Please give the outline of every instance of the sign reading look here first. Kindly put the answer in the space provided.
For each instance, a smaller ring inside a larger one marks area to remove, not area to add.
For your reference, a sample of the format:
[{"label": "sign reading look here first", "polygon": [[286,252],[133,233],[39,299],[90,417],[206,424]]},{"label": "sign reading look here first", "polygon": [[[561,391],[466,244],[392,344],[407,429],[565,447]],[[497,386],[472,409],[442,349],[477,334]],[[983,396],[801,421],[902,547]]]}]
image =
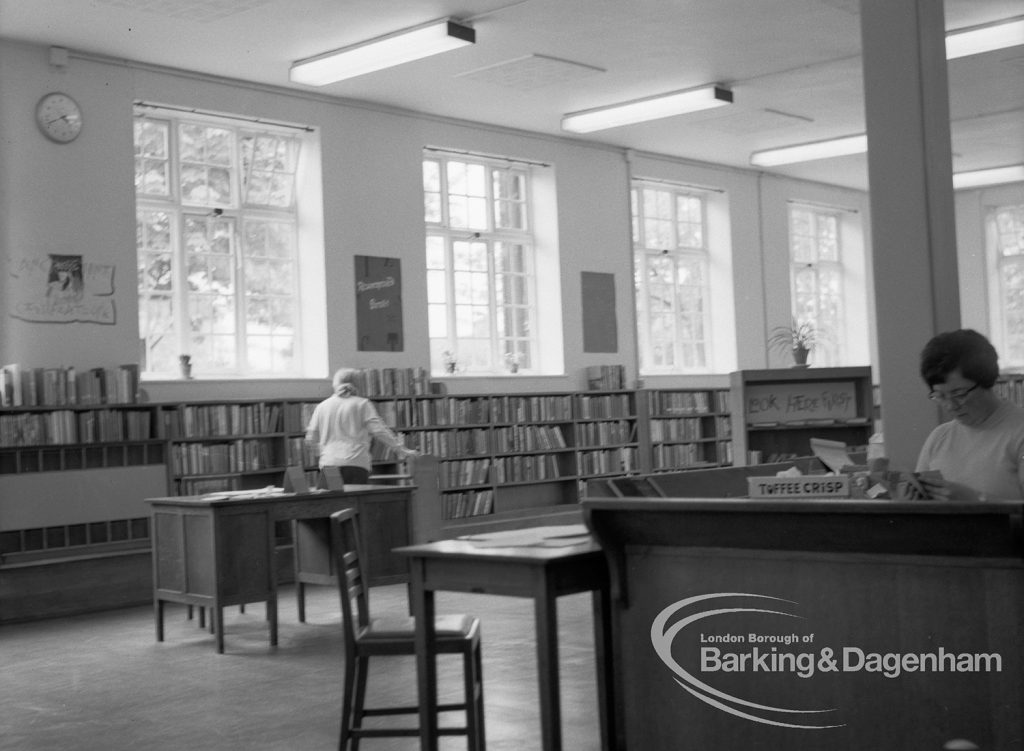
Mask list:
[{"label": "sign reading look here first", "polygon": [[749,424],[768,423],[798,423],[827,420],[844,421],[857,417],[857,402],[854,381],[826,382],[801,381],[769,384],[751,384],[746,391],[746,416]]}]

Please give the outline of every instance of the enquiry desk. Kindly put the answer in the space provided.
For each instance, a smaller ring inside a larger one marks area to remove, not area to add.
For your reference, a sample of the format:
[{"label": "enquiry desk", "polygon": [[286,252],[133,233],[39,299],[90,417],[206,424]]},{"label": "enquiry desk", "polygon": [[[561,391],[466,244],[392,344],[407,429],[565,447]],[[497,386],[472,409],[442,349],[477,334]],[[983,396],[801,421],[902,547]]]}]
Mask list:
[{"label": "enquiry desk", "polygon": [[166,601],[210,608],[218,653],[224,651],[222,607],[266,601],[271,646],[277,644],[277,585],[275,571],[275,522],[294,521],[297,551],[296,580],[324,584],[334,574],[329,552],[328,518],[333,512],[355,507],[361,517],[362,548],[366,553],[371,584],[407,579],[407,562],[391,554],[391,548],[410,543],[409,513],[412,486],[349,485],[343,490],[289,493],[239,495],[216,494],[148,499],[152,512],[154,603],[158,642],[163,640],[163,608]]},{"label": "enquiry desk", "polygon": [[626,749],[758,749],[823,750],[975,748],[964,745],[945,746],[952,739],[967,739],[981,749],[1024,750],[1024,551],[1021,532],[1023,502],[959,503],[826,500],[672,499],[583,499],[584,519],[608,556],[612,588],[615,679]]}]

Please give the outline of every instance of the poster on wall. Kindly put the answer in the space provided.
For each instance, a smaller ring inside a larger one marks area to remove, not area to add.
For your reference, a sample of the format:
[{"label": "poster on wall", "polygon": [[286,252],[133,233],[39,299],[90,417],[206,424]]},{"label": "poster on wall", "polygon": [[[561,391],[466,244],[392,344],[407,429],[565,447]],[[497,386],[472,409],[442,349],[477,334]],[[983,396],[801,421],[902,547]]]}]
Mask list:
[{"label": "poster on wall", "polygon": [[356,255],[355,260],[357,345],[358,351],[403,351],[403,330],[400,259]]},{"label": "poster on wall", "polygon": [[14,261],[11,272],[14,282],[9,286],[10,298],[9,315],[26,321],[59,323],[84,322],[112,325],[117,321],[113,296],[114,265],[85,262],[81,255],[63,254],[50,254],[45,257],[23,257]]},{"label": "poster on wall", "polygon": [[618,351],[614,274],[583,271],[581,275],[581,291],[583,322],[583,351],[589,353],[614,353]]}]

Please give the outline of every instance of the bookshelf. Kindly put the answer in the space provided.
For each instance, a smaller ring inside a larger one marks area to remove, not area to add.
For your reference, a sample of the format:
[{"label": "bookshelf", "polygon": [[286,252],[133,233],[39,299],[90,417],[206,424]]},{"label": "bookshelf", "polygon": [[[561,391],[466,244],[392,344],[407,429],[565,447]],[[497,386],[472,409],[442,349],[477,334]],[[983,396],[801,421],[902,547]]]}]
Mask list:
[{"label": "bookshelf", "polygon": [[854,446],[866,445],[873,429],[874,401],[870,367],[838,367],[834,368],[797,368],[736,371],[730,375],[730,405],[734,462],[738,466],[811,455],[810,438],[815,437],[844,442]]},{"label": "bookshelf", "polygon": [[[723,391],[711,389],[641,391],[625,389],[477,395],[439,395],[415,369],[368,373],[365,387],[384,421],[405,438],[405,444],[437,459],[433,480],[419,489],[420,502],[434,519],[427,527],[432,539],[457,534],[459,526],[577,502],[587,479],[643,472],[719,465],[728,462],[728,422]],[[166,475],[166,487],[156,495],[184,495],[281,485],[286,467],[303,466],[312,487],[318,482],[318,453],[304,442],[305,428],[318,400],[282,398],[63,406],[56,404],[0,408],[0,475],[151,465]],[[398,462],[385,446],[373,444],[375,472],[395,471]],[[100,503],[75,510],[76,521],[109,521]]]},{"label": "bookshelf", "polygon": [[708,468],[732,464],[733,459],[731,435],[732,429],[729,413],[729,391],[722,389],[667,389],[646,391],[646,442],[650,449],[650,472]]}]

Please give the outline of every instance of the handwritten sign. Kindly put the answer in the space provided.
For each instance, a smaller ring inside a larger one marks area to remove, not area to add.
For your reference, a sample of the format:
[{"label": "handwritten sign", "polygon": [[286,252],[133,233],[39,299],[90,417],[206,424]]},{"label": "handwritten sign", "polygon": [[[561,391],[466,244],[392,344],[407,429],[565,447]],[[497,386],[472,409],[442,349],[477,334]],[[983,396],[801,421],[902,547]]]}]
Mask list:
[{"label": "handwritten sign", "polygon": [[9,315],[26,321],[59,323],[86,322],[113,325],[116,320],[113,296],[114,288],[114,266],[84,261],[82,255],[61,255],[51,254],[45,257],[23,257],[12,261],[11,275],[16,282],[11,285]]},{"label": "handwritten sign", "polygon": [[836,382],[818,383],[802,382],[767,384],[753,384],[747,389],[746,406],[747,421],[751,424],[768,423],[797,424],[830,420],[845,421],[857,417],[857,402],[854,382]]},{"label": "handwritten sign", "polygon": [[355,261],[357,347],[359,351],[403,351],[402,293],[400,259],[357,255]]}]

